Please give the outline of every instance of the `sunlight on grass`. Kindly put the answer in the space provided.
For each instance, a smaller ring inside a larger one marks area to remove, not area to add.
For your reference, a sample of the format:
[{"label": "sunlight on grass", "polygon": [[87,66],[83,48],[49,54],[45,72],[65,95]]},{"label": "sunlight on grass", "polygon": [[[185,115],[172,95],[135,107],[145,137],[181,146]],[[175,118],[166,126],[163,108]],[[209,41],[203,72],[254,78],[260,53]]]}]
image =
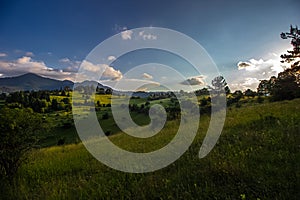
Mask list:
[{"label": "sunlight on grass", "polygon": [[[87,199],[100,198],[116,198],[121,197],[131,199],[137,196],[143,199],[150,197],[185,199],[211,198],[218,199],[239,199],[241,194],[250,199],[277,199],[293,198],[295,194],[299,194],[296,189],[300,175],[299,166],[300,98],[290,101],[261,104],[255,106],[245,105],[240,108],[231,107],[228,111],[224,130],[216,146],[208,156],[200,160],[197,156],[209,122],[209,116],[205,115],[201,116],[198,134],[189,150],[178,160],[169,166],[156,172],[144,174],[128,174],[113,170],[102,164],[90,155],[82,144],[74,144],[57,147],[52,147],[36,150],[31,153],[29,162],[22,166],[18,175],[18,189],[9,193],[13,197],[22,197],[26,199],[38,199],[46,197],[50,199],[79,198]],[[172,121],[167,123],[164,130],[157,135],[145,141],[133,138],[121,133],[109,137],[112,142],[125,149],[139,152],[150,151],[160,148],[168,143],[176,133],[177,121]]]}]

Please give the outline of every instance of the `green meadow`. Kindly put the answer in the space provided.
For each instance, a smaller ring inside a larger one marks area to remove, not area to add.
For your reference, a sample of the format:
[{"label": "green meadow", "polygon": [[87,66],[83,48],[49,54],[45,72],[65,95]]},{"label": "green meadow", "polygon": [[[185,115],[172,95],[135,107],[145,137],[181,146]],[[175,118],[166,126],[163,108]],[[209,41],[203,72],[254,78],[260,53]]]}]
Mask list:
[{"label": "green meadow", "polygon": [[[300,98],[289,101],[271,102],[258,103],[254,98],[241,100],[244,101],[241,105],[228,107],[224,129],[215,147],[205,158],[199,159],[198,155],[201,144],[206,133],[210,118],[208,114],[201,115],[197,135],[189,149],[177,161],[162,169],[154,172],[139,174],[126,173],[114,170],[106,166],[94,158],[85,148],[78,137],[75,128],[67,123],[73,120],[70,112],[61,112],[45,114],[45,118],[54,128],[41,140],[40,148],[31,151],[27,162],[21,166],[14,181],[11,185],[1,184],[1,193],[0,198],[7,199],[299,199],[300,175]],[[124,149],[136,152],[149,152],[160,148],[169,143],[177,132],[177,128],[180,123],[179,119],[168,121],[163,130],[153,137],[145,139],[139,139],[133,138],[121,132],[115,125],[109,108],[101,107],[97,113],[100,125],[112,133],[109,138],[113,143]],[[132,113],[133,120],[140,124],[146,124],[150,121],[141,113]],[[109,95],[96,98],[104,104],[109,103]],[[65,144],[57,146],[57,139],[65,137]],[[147,101],[138,99],[136,104],[142,104]],[[102,119],[104,113],[108,112],[108,119]],[[168,100],[156,101],[163,104]]]}]

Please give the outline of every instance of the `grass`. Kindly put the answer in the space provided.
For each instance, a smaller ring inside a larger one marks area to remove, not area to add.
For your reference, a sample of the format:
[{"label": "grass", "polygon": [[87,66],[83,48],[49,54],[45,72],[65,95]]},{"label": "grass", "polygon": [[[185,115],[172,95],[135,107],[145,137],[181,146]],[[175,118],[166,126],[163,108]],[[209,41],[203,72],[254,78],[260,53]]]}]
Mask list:
[{"label": "grass", "polygon": [[[209,116],[201,116],[199,131],[192,145],[182,157],[167,167],[151,173],[141,174],[130,174],[116,171],[100,163],[88,153],[81,143],[55,147],[43,148],[32,152],[28,162],[20,168],[14,187],[1,187],[2,198],[11,199],[299,199],[300,175],[300,136],[300,98],[295,100],[272,103],[256,104],[243,104],[241,108],[231,107],[228,111],[224,129],[222,134],[216,146],[208,156],[200,160],[198,154],[209,120]],[[134,139],[122,133],[108,137],[117,145],[125,149],[138,152],[145,152],[160,148],[169,142],[176,133],[176,126],[181,122],[171,121],[166,124],[165,129],[156,136],[148,139]]]},{"label": "grass", "polygon": [[5,100],[0,100],[0,108],[5,105]]},{"label": "grass", "polygon": [[[78,143],[79,139],[75,127],[65,127],[65,123],[69,123],[73,124],[72,119],[72,111],[55,111],[57,112],[44,114],[45,119],[51,128],[51,131],[42,133],[39,137],[41,138],[39,145],[42,147],[47,147],[56,145],[60,139],[64,139],[66,145],[67,144]],[[97,111],[97,116],[100,124],[104,132],[109,132],[110,134],[114,134],[120,132],[119,128],[116,124],[112,116],[111,107],[100,107],[100,110]],[[121,104],[124,97],[120,96],[115,97],[109,94],[105,95],[100,95],[96,94],[95,97],[95,102],[100,101],[102,106],[103,105],[111,104],[111,99],[114,98],[114,104],[118,106]],[[132,118],[138,125],[145,125],[149,123],[149,118],[144,114],[135,112],[130,114]],[[90,106],[81,105],[75,107],[76,111],[76,114],[83,118],[87,117],[90,112]],[[130,102],[132,104],[137,104],[139,105],[147,101],[144,99],[131,99]],[[72,97],[59,96],[51,95],[51,99],[56,99],[60,102],[63,98],[67,98],[71,99]],[[84,101],[79,94],[75,95],[74,100],[80,103],[84,103]],[[102,119],[102,117],[107,112],[109,116],[108,119]]]},{"label": "grass", "polygon": [[[73,96],[69,98],[73,99],[71,100],[77,103],[82,103],[82,105],[85,101],[86,98],[89,101],[94,100],[95,104],[98,100],[99,101],[101,105],[105,104],[110,104],[111,102],[111,98],[113,98],[111,94],[100,94],[102,95],[96,94],[92,96],[90,95],[85,95],[75,92],[73,92],[72,95]],[[63,98],[60,96],[54,96],[51,98]],[[118,98],[120,98],[119,96]]]}]

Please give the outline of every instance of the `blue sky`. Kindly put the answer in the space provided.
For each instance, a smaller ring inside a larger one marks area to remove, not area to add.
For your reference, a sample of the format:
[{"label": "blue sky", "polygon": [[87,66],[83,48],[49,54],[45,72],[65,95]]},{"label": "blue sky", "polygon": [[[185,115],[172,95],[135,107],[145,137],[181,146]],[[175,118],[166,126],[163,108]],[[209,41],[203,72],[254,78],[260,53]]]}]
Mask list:
[{"label": "blue sky", "polygon": [[[167,0],[127,1],[67,1],[34,1],[10,1],[0,0],[0,73],[1,77],[18,75],[27,71],[35,72],[43,75],[61,79],[73,79],[73,73],[77,70],[80,63],[88,54],[91,50],[101,42],[117,33],[130,29],[148,26],[169,28],[183,33],[200,43],[210,55],[218,67],[221,74],[225,76],[229,85],[234,89],[256,88],[259,79],[267,78],[271,75],[275,75],[281,69],[278,63],[279,55],[290,48],[289,41],[280,39],[280,33],[289,30],[289,24],[299,25],[300,15],[299,9],[300,5],[298,0],[250,1],[223,1],[219,0],[205,1],[198,0],[188,1]],[[116,62],[112,70],[122,74],[128,69],[125,65],[133,58],[129,56],[124,62]],[[143,56],[138,56],[140,64],[149,60],[142,60]],[[244,62],[248,65],[238,65]],[[41,69],[47,69],[44,74]],[[172,57],[168,63],[172,63]]]}]

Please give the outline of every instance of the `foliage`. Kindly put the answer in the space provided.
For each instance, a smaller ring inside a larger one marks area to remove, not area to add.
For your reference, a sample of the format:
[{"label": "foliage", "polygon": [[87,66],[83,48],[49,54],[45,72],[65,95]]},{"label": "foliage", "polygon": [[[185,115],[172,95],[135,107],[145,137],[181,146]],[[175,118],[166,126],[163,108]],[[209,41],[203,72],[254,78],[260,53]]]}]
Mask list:
[{"label": "foliage", "polygon": [[109,118],[109,116],[108,112],[105,112],[102,116],[103,121],[104,120]]},{"label": "foliage", "polygon": [[209,95],[209,90],[207,88],[203,88],[195,91],[196,96]]},{"label": "foliage", "polygon": [[213,89],[214,92],[221,92],[223,89],[227,95],[228,94],[230,93],[230,90],[224,77],[222,76],[218,76],[214,78],[211,83],[213,87],[214,88],[210,88]]},{"label": "foliage", "polygon": [[293,75],[283,72],[279,74],[273,87],[271,93],[272,97],[271,100],[276,101],[286,100],[290,100],[295,98],[300,97],[300,90],[299,86],[296,82],[296,77]]},{"label": "foliage", "polygon": [[244,93],[245,96],[250,97],[254,97],[258,94],[250,89],[247,89]]},{"label": "foliage", "polygon": [[0,174],[5,177],[11,180],[14,176],[22,163],[26,158],[26,154],[33,148],[37,141],[36,133],[39,131],[44,131],[43,126],[42,119],[37,114],[33,113],[32,109],[16,109],[2,108],[0,115],[0,126],[1,130],[0,135],[0,156],[1,154],[0,163]]},{"label": "foliage", "polygon": [[[282,62],[290,62],[295,61],[295,59],[300,57],[300,31],[297,26],[295,27],[294,28],[291,24],[290,28],[290,32],[283,33],[282,31],[281,35],[280,35],[282,39],[286,39],[290,38],[291,40],[291,45],[293,46],[293,50],[289,51],[286,51],[289,53],[287,54],[280,55],[283,60]],[[299,62],[298,63],[299,65]]]},{"label": "foliage", "polygon": [[[7,188],[2,189],[1,197],[5,199],[298,199],[299,195],[299,141],[300,121],[299,108],[300,98],[290,101],[276,102],[260,104],[253,106],[246,105],[238,109],[234,108],[228,111],[225,126],[220,139],[211,153],[203,159],[199,159],[197,155],[210,120],[208,116],[201,116],[199,131],[193,144],[181,158],[172,164],[158,171],[142,174],[132,174],[119,172],[108,167],[98,161],[86,150],[82,144],[76,144],[39,149],[32,152],[28,163],[22,166],[18,173],[18,182],[15,188]],[[166,125],[166,130],[154,137],[145,140],[132,138],[125,134],[114,135],[109,137],[112,142],[124,149],[136,152],[155,150],[170,142],[177,130],[178,121],[169,121]]]},{"label": "foliage", "polygon": [[281,55],[282,62],[291,63],[291,66],[278,74],[277,78],[273,76],[268,80],[262,80],[258,87],[258,93],[261,95],[272,95],[271,100],[275,101],[286,100],[290,100],[295,98],[300,97],[300,59],[299,61],[300,55],[300,31],[296,25],[296,27],[290,26],[290,32],[285,33],[281,33],[281,39],[291,39],[291,43],[294,49],[288,52],[287,50],[288,54]]},{"label": "foliage", "polygon": [[261,80],[261,82],[259,83],[257,91],[258,95],[265,96],[267,96],[271,94],[273,90],[276,80],[276,78],[277,77],[273,76],[268,80]]}]

